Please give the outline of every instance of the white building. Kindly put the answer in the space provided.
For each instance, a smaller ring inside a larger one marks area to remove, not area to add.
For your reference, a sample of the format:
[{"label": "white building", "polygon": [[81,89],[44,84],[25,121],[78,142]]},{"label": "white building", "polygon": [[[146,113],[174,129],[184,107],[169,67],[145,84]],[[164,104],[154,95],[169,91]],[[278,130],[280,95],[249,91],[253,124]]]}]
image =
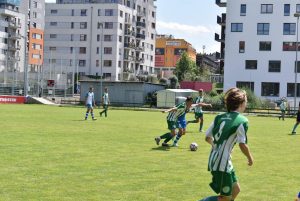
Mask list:
[{"label": "white building", "polygon": [[19,12],[20,0],[1,0],[0,3],[0,76],[0,83],[7,84],[16,82],[18,73],[24,71],[25,52],[25,26],[26,28],[25,19],[25,15]]},{"label": "white building", "polygon": [[[225,55],[224,78],[224,90],[233,87],[248,87],[254,91],[256,95],[264,98],[273,99],[277,99],[281,97],[286,97],[293,100],[294,94],[296,51],[297,19],[293,14],[300,11],[300,1],[290,0],[245,1],[241,0],[228,0],[225,2],[216,0],[217,4],[222,7],[227,7],[226,15],[222,15],[222,20],[219,16],[218,22],[223,28],[226,34],[217,39],[221,42],[225,39]],[[297,96],[300,97],[300,83],[298,80],[297,88]],[[300,62],[298,64],[298,79],[299,81]]]},{"label": "white building", "polygon": [[44,67],[51,72],[70,72],[77,71],[84,75],[101,75],[101,68],[104,79],[115,81],[126,79],[129,73],[137,75],[145,74],[154,72],[154,53],[156,26],[156,8],[153,0],[94,0],[90,1],[82,0],[57,0],[56,4],[50,3],[46,5],[45,30]]}]

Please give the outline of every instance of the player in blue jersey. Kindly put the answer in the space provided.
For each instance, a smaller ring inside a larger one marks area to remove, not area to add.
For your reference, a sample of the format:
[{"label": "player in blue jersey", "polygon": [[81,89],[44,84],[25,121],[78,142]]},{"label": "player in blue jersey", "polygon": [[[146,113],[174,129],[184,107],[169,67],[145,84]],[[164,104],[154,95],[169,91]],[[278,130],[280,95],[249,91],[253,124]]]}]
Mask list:
[{"label": "player in blue jersey", "polygon": [[97,119],[94,118],[93,107],[94,105],[95,107],[95,100],[94,96],[93,87],[90,87],[89,92],[88,91],[86,95],[85,98],[86,96],[85,104],[87,108],[86,114],[85,116],[85,120],[87,120],[89,112],[91,112],[92,119],[95,120]]},{"label": "player in blue jersey", "polygon": [[236,143],[238,143],[241,151],[247,158],[249,167],[253,165],[253,158],[248,146],[247,141],[248,119],[240,113],[244,112],[247,102],[247,97],[245,92],[237,88],[230,88],[225,95],[225,103],[227,110],[227,112],[216,116],[212,124],[206,133],[206,141],[212,146],[208,164],[208,169],[211,173],[212,179],[210,186],[218,196],[213,196],[205,198],[199,201],[233,201],[237,196],[240,191],[240,187],[235,173],[231,159],[231,153]]}]

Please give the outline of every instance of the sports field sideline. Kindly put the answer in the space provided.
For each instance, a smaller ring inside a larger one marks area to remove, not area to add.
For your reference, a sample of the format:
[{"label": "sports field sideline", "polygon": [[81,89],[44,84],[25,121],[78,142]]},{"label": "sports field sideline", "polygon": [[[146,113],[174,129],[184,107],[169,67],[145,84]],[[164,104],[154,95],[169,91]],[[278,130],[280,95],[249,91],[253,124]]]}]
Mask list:
[{"label": "sports field sideline", "polygon": [[[153,138],[167,131],[165,119],[166,115],[159,112],[120,110],[110,110],[108,118],[100,117],[97,108],[95,113],[97,121],[88,120],[84,121],[85,108],[80,108],[33,105],[0,105],[1,116],[0,155],[0,201],[22,201],[26,200],[57,201],[91,200],[108,201],[195,201],[205,196],[214,194],[208,185],[211,178],[210,174],[207,170],[207,160],[210,147],[204,141],[204,134],[199,134],[197,124],[189,125],[187,129],[187,135],[182,138],[178,148],[163,148],[156,145]],[[300,190],[300,129],[296,136],[290,135],[295,119],[288,118],[283,122],[274,117],[261,117],[249,116],[249,130],[248,135],[249,145],[254,157],[254,167],[248,167],[246,158],[237,149],[233,155],[233,162],[241,183],[241,193],[236,201],[292,201]],[[208,127],[215,115],[205,114],[204,130]],[[199,146],[198,151],[191,152],[188,145],[192,142],[197,142]],[[186,119],[193,119],[193,114],[188,114]]]}]

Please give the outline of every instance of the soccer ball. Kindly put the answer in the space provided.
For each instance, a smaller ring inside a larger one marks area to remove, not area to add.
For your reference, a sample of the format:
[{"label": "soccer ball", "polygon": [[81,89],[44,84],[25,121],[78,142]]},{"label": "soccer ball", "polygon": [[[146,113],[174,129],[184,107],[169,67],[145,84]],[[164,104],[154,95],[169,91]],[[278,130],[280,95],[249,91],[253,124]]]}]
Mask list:
[{"label": "soccer ball", "polygon": [[190,144],[190,150],[193,151],[197,151],[198,145],[198,144],[194,142]]}]

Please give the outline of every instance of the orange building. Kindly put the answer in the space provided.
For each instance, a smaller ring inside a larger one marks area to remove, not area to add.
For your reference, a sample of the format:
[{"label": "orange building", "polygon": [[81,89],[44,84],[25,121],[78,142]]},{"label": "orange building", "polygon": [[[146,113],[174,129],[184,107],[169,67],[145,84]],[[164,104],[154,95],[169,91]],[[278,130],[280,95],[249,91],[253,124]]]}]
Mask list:
[{"label": "orange building", "polygon": [[29,43],[28,50],[29,48],[29,53],[28,58],[29,56],[29,63],[27,64],[31,65],[31,70],[36,69],[36,66],[41,66],[43,63],[43,53],[44,41],[43,39],[44,35],[44,31],[40,29],[33,28],[31,27],[29,31]]},{"label": "orange building", "polygon": [[177,61],[180,59],[182,52],[186,51],[189,56],[192,60],[196,62],[196,51],[192,46],[192,45],[183,39],[175,39],[170,35],[171,36],[165,35],[157,35],[156,38],[155,60],[155,69],[156,73],[162,75],[162,77],[169,77],[172,73],[176,66]]}]

